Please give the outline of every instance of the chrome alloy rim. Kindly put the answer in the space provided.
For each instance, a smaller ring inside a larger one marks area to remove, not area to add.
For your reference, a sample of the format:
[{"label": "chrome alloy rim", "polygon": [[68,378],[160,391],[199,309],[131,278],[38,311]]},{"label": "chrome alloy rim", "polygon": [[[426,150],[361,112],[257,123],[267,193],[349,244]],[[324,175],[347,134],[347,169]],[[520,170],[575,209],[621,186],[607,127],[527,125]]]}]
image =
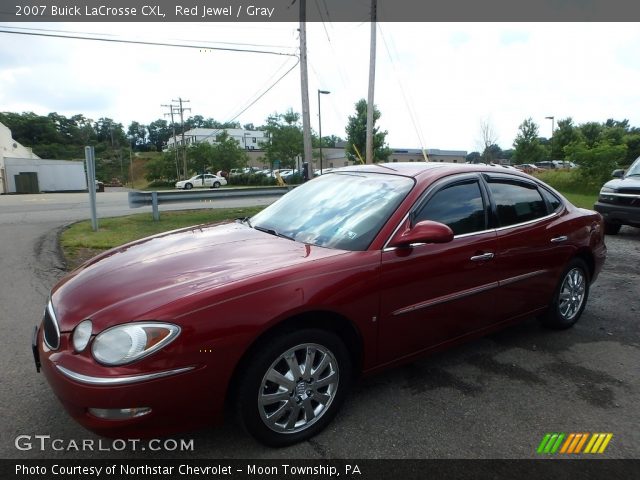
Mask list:
[{"label": "chrome alloy rim", "polygon": [[584,301],[586,286],[586,278],[582,270],[578,268],[573,268],[566,275],[562,284],[559,297],[559,310],[562,317],[568,320],[573,319],[579,311]]},{"label": "chrome alloy rim", "polygon": [[338,392],[339,372],[337,360],[329,350],[321,345],[309,343],[296,346],[288,350],[273,362],[262,379],[258,395],[258,407],[261,419],[269,429],[279,433],[294,433],[304,430],[312,425],[324,415]]}]

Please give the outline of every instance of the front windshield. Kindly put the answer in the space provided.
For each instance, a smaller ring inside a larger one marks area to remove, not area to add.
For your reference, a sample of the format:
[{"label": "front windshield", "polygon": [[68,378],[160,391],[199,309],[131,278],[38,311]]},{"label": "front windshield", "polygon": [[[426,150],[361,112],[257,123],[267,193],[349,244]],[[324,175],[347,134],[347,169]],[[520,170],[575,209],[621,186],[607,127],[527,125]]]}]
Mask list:
[{"label": "front windshield", "polygon": [[626,177],[633,176],[640,176],[640,157],[638,157],[634,162],[626,173]]},{"label": "front windshield", "polygon": [[324,175],[296,188],[267,208],[251,218],[250,222],[253,227],[276,235],[287,237],[300,242],[326,247],[348,250],[366,250],[373,239],[413,186],[415,182],[410,178],[396,175],[356,172],[338,172]]}]

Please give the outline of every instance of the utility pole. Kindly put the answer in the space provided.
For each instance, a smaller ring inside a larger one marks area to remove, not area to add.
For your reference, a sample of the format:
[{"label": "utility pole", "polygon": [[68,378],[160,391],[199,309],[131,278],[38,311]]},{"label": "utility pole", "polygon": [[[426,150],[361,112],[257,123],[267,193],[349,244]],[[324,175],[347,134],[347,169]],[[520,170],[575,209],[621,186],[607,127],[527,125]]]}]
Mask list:
[{"label": "utility pole", "polygon": [[182,142],[183,164],[183,169],[184,179],[187,180],[187,164],[186,145],[184,131],[184,119],[183,114],[185,110],[191,111],[191,108],[184,108],[182,103],[187,103],[191,100],[183,100],[180,96],[177,100],[170,100],[173,102],[179,102],[179,110],[181,123],[182,137]]},{"label": "utility pole", "polygon": [[319,133],[319,140],[320,138],[319,147],[320,173],[321,176],[323,173],[323,166],[322,145],[322,137],[321,114],[321,105],[320,98],[321,94],[329,94],[330,92],[326,90],[322,90],[318,89],[318,111]]},{"label": "utility pole", "polygon": [[376,64],[376,50],[377,6],[377,0],[371,0],[371,34],[370,57],[369,82],[368,92],[367,113],[366,138],[366,144],[365,159],[367,164],[374,164],[373,137],[374,109],[375,62]]},{"label": "utility pole", "polygon": [[179,169],[179,162],[177,145],[176,136],[176,132],[174,118],[174,112],[178,107],[177,105],[169,104],[162,104],[161,107],[166,107],[170,109],[170,113],[165,113],[164,116],[170,115],[172,128],[173,138],[174,154],[176,170],[176,178],[180,180]]},{"label": "utility pole", "polygon": [[304,161],[308,166],[308,179],[313,178],[312,145],[311,139],[309,106],[308,85],[307,55],[306,36],[306,0],[300,0],[300,56],[301,78],[302,111],[303,129]]}]

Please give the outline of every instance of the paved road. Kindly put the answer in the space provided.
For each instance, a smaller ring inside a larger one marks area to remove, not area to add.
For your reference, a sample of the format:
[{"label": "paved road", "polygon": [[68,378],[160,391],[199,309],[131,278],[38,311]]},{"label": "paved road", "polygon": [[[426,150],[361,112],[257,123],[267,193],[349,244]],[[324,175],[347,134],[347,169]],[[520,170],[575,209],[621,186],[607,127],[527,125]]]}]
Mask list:
[{"label": "paved road", "polygon": [[[618,237],[608,237],[609,255],[605,270],[592,290],[587,310],[576,327],[559,333],[542,329],[534,319],[495,335],[359,382],[341,412],[327,430],[313,440],[283,450],[266,449],[239,432],[232,423],[181,437],[194,440],[195,452],[171,452],[172,457],[215,458],[534,458],[537,445],[546,432],[611,432],[615,435],[605,455],[610,458],[640,458],[640,374],[640,329],[638,325],[640,307],[640,230],[624,227]],[[63,273],[56,256],[55,230],[65,223],[87,217],[86,194],[0,197],[0,309],[2,378],[0,384],[0,458],[135,458],[166,457],[167,453],[135,452],[105,452],[18,451],[13,444],[17,435],[49,435],[66,440],[99,439],[69,420],[40,374],[35,374],[29,346],[33,326],[39,321],[49,288]],[[98,194],[100,216],[128,213],[122,192]]]}]

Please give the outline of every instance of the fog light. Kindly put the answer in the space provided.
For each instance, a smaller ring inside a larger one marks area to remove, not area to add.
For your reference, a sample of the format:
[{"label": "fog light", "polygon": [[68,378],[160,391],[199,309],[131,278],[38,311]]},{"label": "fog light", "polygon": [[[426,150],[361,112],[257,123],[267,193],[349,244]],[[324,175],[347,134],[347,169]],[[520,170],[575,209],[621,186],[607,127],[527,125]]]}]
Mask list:
[{"label": "fog light", "polygon": [[110,420],[124,420],[139,417],[147,414],[151,412],[151,408],[147,407],[141,407],[137,408],[112,409],[90,408],[87,410],[90,414],[99,418]]},{"label": "fog light", "polygon": [[72,335],[72,341],[74,348],[77,352],[81,352],[85,349],[89,342],[91,336],[92,330],[92,324],[91,320],[86,320],[77,325]]}]

